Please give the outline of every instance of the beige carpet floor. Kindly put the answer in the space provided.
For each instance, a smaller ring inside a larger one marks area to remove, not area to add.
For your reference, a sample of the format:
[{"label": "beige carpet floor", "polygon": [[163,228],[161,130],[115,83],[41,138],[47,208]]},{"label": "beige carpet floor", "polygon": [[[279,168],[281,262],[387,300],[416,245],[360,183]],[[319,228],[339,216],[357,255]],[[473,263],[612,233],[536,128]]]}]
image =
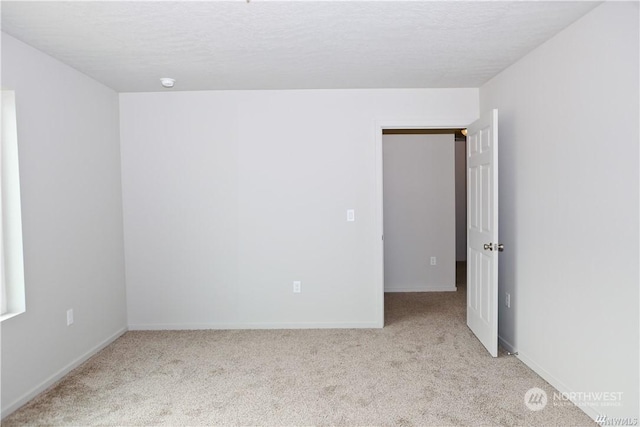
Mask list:
[{"label": "beige carpet floor", "polygon": [[462,286],[458,292],[387,294],[385,298],[386,327],[378,330],[265,330],[128,332],[51,388],[3,421],[2,426],[43,425],[375,425],[393,426],[498,425],[531,425],[546,426],[595,425],[592,421],[575,406],[553,406],[552,401],[541,411],[532,412],[524,405],[524,393],[532,387],[542,388],[550,396],[554,389],[514,357],[501,353],[499,358],[491,358],[467,327],[465,321],[465,292]]}]

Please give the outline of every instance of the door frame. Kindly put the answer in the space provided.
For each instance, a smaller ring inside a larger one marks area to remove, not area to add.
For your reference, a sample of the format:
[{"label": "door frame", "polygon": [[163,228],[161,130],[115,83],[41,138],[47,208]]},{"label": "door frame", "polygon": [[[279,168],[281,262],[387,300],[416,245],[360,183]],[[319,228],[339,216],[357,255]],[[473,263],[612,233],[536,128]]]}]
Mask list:
[{"label": "door frame", "polygon": [[375,209],[376,213],[374,227],[375,233],[373,237],[374,245],[374,272],[378,312],[376,327],[384,328],[384,245],[383,238],[384,230],[383,211],[384,207],[383,186],[383,151],[382,147],[383,139],[383,130],[392,129],[439,129],[466,128],[469,124],[474,122],[479,117],[466,117],[462,118],[440,118],[408,120],[404,119],[392,120],[375,120],[375,163],[374,167],[375,179]]}]

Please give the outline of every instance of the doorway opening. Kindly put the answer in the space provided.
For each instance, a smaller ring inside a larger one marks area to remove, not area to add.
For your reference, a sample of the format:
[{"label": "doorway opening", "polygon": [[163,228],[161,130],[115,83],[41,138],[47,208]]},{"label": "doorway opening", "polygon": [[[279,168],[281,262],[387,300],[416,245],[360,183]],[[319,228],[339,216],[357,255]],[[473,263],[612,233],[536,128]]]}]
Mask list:
[{"label": "doorway opening", "polygon": [[493,109],[483,113],[475,121],[460,125],[424,125],[413,123],[406,125],[402,123],[376,123],[375,170],[376,194],[378,206],[376,222],[380,233],[374,263],[377,273],[379,292],[380,328],[385,326],[385,291],[384,188],[383,132],[388,129],[465,129],[468,137],[467,148],[467,246],[468,269],[466,286],[467,290],[466,324],[473,333],[493,357],[498,357],[498,253],[504,251],[504,245],[499,242],[499,223],[498,148],[498,109]]},{"label": "doorway opening", "polygon": [[[379,184],[381,208],[380,226],[384,232],[382,248],[382,311],[394,316],[398,311],[384,305],[395,304],[424,292],[433,296],[435,292],[455,291],[466,284],[466,137],[462,133],[463,126],[392,126],[378,128],[378,155],[381,179]],[[456,303],[463,314],[465,303],[462,299]],[[382,321],[387,325],[395,319],[390,318]]]}]

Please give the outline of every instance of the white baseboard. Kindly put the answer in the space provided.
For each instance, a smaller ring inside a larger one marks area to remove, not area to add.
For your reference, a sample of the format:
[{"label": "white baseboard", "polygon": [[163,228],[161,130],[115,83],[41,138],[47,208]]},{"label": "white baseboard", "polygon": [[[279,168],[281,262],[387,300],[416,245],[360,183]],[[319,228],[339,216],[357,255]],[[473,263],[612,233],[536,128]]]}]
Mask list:
[{"label": "white baseboard", "polygon": [[421,285],[416,285],[412,286],[410,285],[408,286],[403,286],[385,287],[384,291],[385,293],[402,292],[453,292],[457,291],[457,287],[454,285],[433,285],[429,286]]},{"label": "white baseboard", "polygon": [[[517,357],[531,369],[561,393],[564,393],[568,396],[573,396],[572,392],[575,392],[562,381],[547,371],[526,355],[519,351]],[[591,406],[580,405],[581,402],[571,399],[573,403],[595,421],[603,415]],[[549,403],[553,397],[549,396]]]},{"label": "white baseboard", "polygon": [[123,328],[101,342],[79,357],[74,360],[52,375],[17,399],[1,409],[2,418],[6,417],[15,411],[41,393],[53,385],[74,369],[79,366],[101,350],[110,344],[126,332],[128,328]]},{"label": "white baseboard", "polygon": [[380,322],[309,322],[305,323],[174,323],[152,324],[130,324],[128,329],[132,331],[141,330],[241,330],[270,329],[377,329],[381,328]]}]

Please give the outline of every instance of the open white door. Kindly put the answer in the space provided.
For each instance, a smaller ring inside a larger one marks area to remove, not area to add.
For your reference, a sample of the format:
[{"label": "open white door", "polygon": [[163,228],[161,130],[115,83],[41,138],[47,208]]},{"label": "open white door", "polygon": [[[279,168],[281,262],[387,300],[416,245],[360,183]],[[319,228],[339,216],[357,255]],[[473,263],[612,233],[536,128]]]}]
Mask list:
[{"label": "open white door", "polygon": [[493,357],[498,357],[498,252],[502,250],[498,237],[498,110],[494,109],[469,126],[467,130],[467,227],[468,237],[467,260],[467,324]]}]

